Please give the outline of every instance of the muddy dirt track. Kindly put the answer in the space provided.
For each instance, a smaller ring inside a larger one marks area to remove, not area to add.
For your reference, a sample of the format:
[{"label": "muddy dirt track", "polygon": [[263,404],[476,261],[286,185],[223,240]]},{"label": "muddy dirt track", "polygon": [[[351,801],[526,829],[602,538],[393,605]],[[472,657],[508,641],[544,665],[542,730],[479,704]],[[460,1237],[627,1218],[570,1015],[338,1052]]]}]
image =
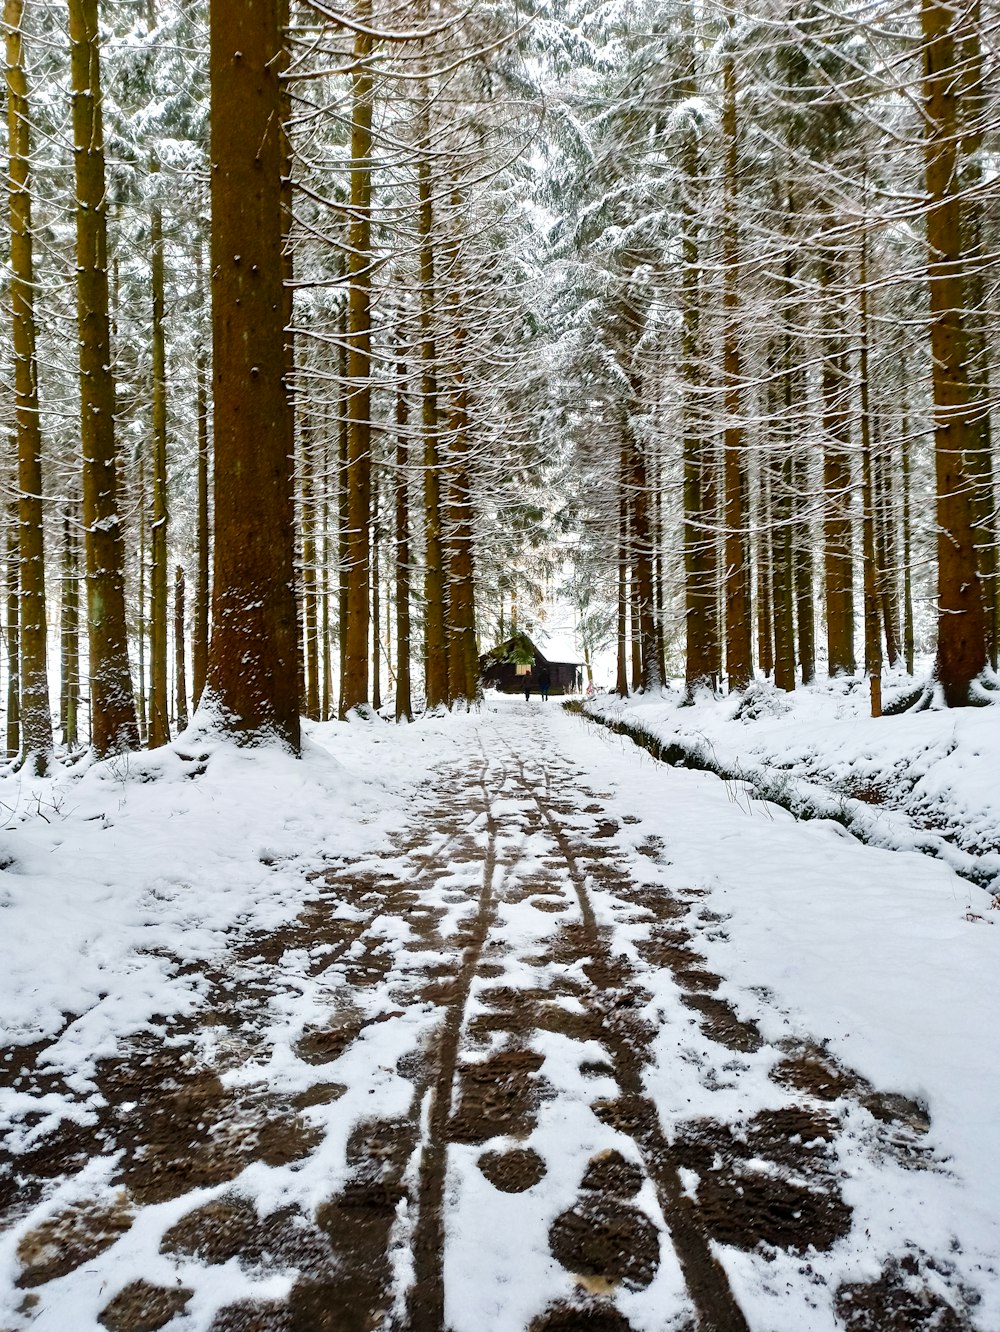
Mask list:
[{"label": "muddy dirt track", "polygon": [[[817,1328],[833,1324],[850,1332],[955,1332],[975,1326],[970,1294],[955,1285],[946,1254],[874,1255],[870,1279],[829,1288],[818,1260],[853,1234],[843,1147],[844,1124],[864,1124],[872,1153],[914,1171],[939,1168],[926,1144],[930,1125],[920,1105],[868,1083],[825,1053],[821,1033],[776,1049],[722,997],[699,941],[724,929],[697,887],[670,893],[635,875],[598,785],[555,748],[544,724],[526,710],[515,732],[484,720],[475,748],[416,798],[409,829],[390,850],[351,865],[334,859],[311,881],[301,916],[281,932],[242,940],[211,968],[174,961],[200,998],[190,1015],[136,1040],[96,1070],[101,1104],[75,1123],[63,1120],[29,1152],[2,1158],[0,1206],[11,1224],[96,1158],[112,1162],[107,1189],[52,1212],[18,1243],[17,1307],[0,1311],[0,1328],[58,1327],[46,1289],[105,1264],[98,1325],[121,1332],[208,1327],[213,1332],[360,1332],[367,1329],[638,1332],[767,1330],[743,1308],[726,1254],[795,1267],[816,1285]],[[773,1086],[772,1107],[740,1117],[663,1122],[646,1073],[662,1062],[670,1023],[696,1028],[714,1053],[703,1078]],[[42,1046],[2,1051],[0,1080],[43,1104],[47,1089],[73,1090],[70,1076],[47,1067]],[[295,989],[315,995],[315,1022],[283,1027],[281,995]],[[127,1263],[129,1236],[154,1226],[159,1260],[141,1273]],[[284,1181],[265,1216],[257,1204],[265,1177]],[[650,991],[671,980],[678,1001],[665,1013]],[[653,861],[670,841],[667,829],[638,848]],[[298,1083],[267,1072],[295,1065]]]}]

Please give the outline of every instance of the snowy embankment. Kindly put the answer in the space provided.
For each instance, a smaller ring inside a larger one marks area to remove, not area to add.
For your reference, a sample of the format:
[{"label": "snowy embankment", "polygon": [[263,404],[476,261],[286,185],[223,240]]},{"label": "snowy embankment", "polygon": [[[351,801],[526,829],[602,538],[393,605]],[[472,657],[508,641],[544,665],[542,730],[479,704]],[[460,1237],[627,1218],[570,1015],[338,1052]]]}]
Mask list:
[{"label": "snowy embankment", "polygon": [[996,894],[1000,885],[1000,706],[926,711],[871,719],[867,691],[860,682],[837,680],[786,694],[761,681],[741,697],[718,699],[702,696],[695,706],[685,706],[679,689],[625,700],[605,694],[584,704],[587,715],[626,733],[671,764],[710,771],[732,783],[733,799],[763,798],[805,819],[833,819],[869,844],[895,850],[917,850],[944,860],[954,871]]}]

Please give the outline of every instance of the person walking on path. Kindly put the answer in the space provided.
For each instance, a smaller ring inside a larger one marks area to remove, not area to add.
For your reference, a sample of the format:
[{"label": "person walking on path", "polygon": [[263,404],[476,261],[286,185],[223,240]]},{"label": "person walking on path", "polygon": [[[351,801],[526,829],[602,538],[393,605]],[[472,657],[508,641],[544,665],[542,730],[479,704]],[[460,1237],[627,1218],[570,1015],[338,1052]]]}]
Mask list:
[{"label": "person walking on path", "polygon": [[531,680],[530,672],[523,677],[523,682],[525,701],[530,702]]},{"label": "person walking on path", "polygon": [[539,691],[543,701],[548,701],[551,684],[551,674],[548,666],[542,666],[539,676]]}]

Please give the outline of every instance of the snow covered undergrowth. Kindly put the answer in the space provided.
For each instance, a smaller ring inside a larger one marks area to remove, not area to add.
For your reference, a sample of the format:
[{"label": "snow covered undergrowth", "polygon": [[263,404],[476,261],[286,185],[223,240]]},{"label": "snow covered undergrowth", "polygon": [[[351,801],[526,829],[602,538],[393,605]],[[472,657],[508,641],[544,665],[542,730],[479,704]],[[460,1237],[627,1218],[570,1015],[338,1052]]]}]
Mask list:
[{"label": "snow covered undergrowth", "polygon": [[735,783],[734,797],[763,795],[804,818],[833,818],[873,845],[896,849],[916,849],[941,858],[963,875],[996,893],[1000,883],[1000,706],[926,711],[871,719],[867,689],[858,681],[835,680],[785,694],[768,682],[756,682],[744,696],[714,699],[702,694],[695,706],[686,706],[678,689],[624,700],[605,694],[583,705],[591,716],[673,749],[669,759],[713,771]]},{"label": "snow covered undergrowth", "polygon": [[[1000,1164],[995,1149],[996,1104],[1000,1101],[1000,940],[988,894],[926,856],[862,845],[831,820],[802,823],[772,803],[746,800],[712,774],[674,769],[550,703],[496,700],[479,714],[432,719],[402,729],[379,722],[311,726],[304,759],[194,742],[38,782],[5,777],[8,828],[2,833],[0,1011],[8,1045],[57,1038],[44,1058],[74,1072],[75,1101],[45,1100],[48,1122],[25,1117],[16,1089],[0,1090],[0,1128],[15,1154],[47,1134],[62,1114],[85,1112],[91,1069],[144,1029],[170,1039],[165,1020],[203,1006],[205,994],[175,959],[209,959],[243,935],[288,926],[311,893],[308,875],[339,858],[385,875],[407,867],[390,857],[394,834],[425,817],[421,800],[443,763],[520,758],[537,790],[572,765],[618,827],[607,840],[631,881],[691,903],[691,929],[708,965],[723,978],[718,995],[765,1038],[763,1047],[742,1055],[711,1040],[685,1005],[671,970],[640,961],[651,922],[595,880],[593,902],[614,954],[631,959],[650,997],[643,1014],[656,1029],[654,1058],[643,1074],[669,1140],[699,1117],[736,1124],[797,1099],[769,1076],[792,1043],[813,1043],[878,1088],[926,1106],[930,1122],[919,1169],[898,1158],[866,1108],[838,1101],[845,1126],[836,1143],[844,1199],[854,1212],[850,1232],[823,1253],[750,1252],[722,1245],[720,1255],[753,1332],[835,1332],[831,1290],[877,1279],[888,1255],[924,1254],[949,1266],[948,1282],[979,1293],[974,1325],[983,1332],[1000,1328]],[[405,1115],[412,1086],[393,1070],[438,1020],[426,1001],[397,1002],[389,982],[364,989],[365,1033],[333,1061],[311,1068],[292,1054],[291,1041],[338,1004],[336,970],[313,974],[303,958],[288,950],[274,969],[265,1063],[257,1052],[222,1076],[228,1085],[265,1077],[280,1091],[335,1077],[344,1095],[306,1111],[324,1135],[305,1163],[249,1166],[234,1183],[264,1217],[290,1202],[311,1208],[344,1183],[346,1142],[365,1117]],[[548,1223],[567,1203],[599,1127],[585,1101],[597,1091],[578,1076],[576,1041],[536,1038],[552,1086],[580,1096],[572,1116],[549,1124],[546,1106],[530,1143],[546,1161],[548,1176],[523,1195],[502,1195],[482,1180],[467,1148],[449,1148],[448,1323],[459,1332],[520,1332],[562,1281],[545,1246]],[[127,1279],[182,1282],[196,1293],[171,1328],[204,1332],[227,1299],[282,1297],[293,1277],[244,1272],[234,1259],[207,1272],[160,1251],[161,1236],[189,1209],[222,1193],[220,1187],[149,1206],[107,1253],[41,1287],[42,1304],[18,1322],[18,1246],[27,1230],[79,1197],[110,1191],[113,1164],[96,1159],[82,1178],[52,1181],[51,1191],[0,1243],[0,1326],[96,1332],[96,1312]],[[526,902],[502,908],[506,986],[536,984],[539,971],[566,972],[563,963],[518,963],[575,914],[541,914]],[[511,876],[533,881],[544,865],[519,821],[531,800],[508,782],[491,805]],[[476,889],[478,862],[455,855],[447,876],[420,887],[424,902],[441,913],[440,937],[467,911],[456,888]],[[667,1327],[671,1309],[639,1292],[622,1294],[620,1306],[637,1330]],[[985,766],[961,788],[968,808],[988,809],[993,778]],[[371,927],[401,957],[406,929],[385,916]],[[675,1267],[665,1250],[660,1283],[684,1313]],[[586,796],[564,827],[604,817]],[[410,1279],[403,1243],[396,1249],[400,1284]]]},{"label": "snow covered undergrowth", "polygon": [[[47,1060],[77,1065],[82,1075],[93,1060],[114,1053],[116,1041],[199,1003],[171,958],[199,961],[213,956],[237,935],[278,928],[296,917],[306,891],[307,877],[334,857],[364,857],[405,822],[408,796],[445,753],[455,722],[446,718],[420,729],[338,724],[310,728],[300,761],[275,748],[252,751],[190,732],[165,749],[62,768],[42,780],[8,772],[0,777],[0,1013],[5,1041],[24,1045],[61,1033]],[[8,1122],[0,1091],[0,1127]]]}]

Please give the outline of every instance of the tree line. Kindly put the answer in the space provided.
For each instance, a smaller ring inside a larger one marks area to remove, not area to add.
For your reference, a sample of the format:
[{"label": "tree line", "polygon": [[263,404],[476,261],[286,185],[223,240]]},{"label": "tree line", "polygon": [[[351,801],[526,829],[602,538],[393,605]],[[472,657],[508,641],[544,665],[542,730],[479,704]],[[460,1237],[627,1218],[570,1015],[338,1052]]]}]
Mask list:
[{"label": "tree line", "polygon": [[1000,638],[991,374],[996,258],[996,6],[988,1],[904,0],[870,9],[845,3],[637,4],[629,10],[571,0],[531,13],[509,6],[275,0],[197,4],[4,1],[8,167],[5,301],[12,336],[2,366],[8,434],[6,556],[7,748],[39,771],[51,760],[54,710],[62,744],[107,753],[166,742],[199,704],[218,726],[299,746],[299,713],[319,719],[394,702],[395,715],[476,702],[479,649],[525,625],[557,584],[576,605],[586,653],[617,644],[617,690],[654,689],[678,671],[692,700],[704,689],[744,690],[760,671],[786,691],[825,672],[866,678],[877,714],[884,667],[913,675],[921,647],[935,648],[933,681],[915,683],[906,701],[962,704],[990,697]]}]

